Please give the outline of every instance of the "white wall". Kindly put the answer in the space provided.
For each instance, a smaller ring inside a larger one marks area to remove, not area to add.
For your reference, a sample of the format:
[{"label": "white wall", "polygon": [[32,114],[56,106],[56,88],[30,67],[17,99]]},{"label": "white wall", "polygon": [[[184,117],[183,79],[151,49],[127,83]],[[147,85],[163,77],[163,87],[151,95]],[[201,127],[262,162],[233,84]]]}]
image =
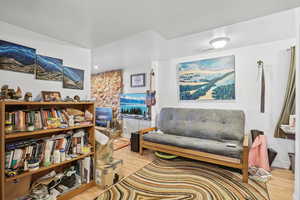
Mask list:
[{"label": "white wall", "polygon": [[91,57],[91,50],[77,47],[73,45],[63,42],[26,30],[22,28],[11,25],[0,21],[0,25],[1,29],[0,34],[0,39],[31,47],[36,49],[38,54],[59,58],[63,59],[63,64],[67,66],[85,70],[84,85],[84,90],[63,89],[62,82],[40,80],[36,80],[34,75],[9,71],[0,70],[0,86],[6,84],[10,87],[17,88],[15,87],[20,86],[24,94],[26,92],[32,92],[34,97],[38,95],[42,91],[60,91],[62,96],[62,97],[79,95],[82,99],[89,98],[90,91]]},{"label": "white wall", "polygon": [[[256,45],[240,48],[188,57],[176,58],[165,61],[160,61],[158,69],[158,85],[159,107],[171,106],[176,107],[214,108],[225,109],[240,109],[245,111],[246,115],[246,128],[247,132],[252,129],[256,129],[263,130],[268,137],[269,146],[279,152],[273,166],[288,168],[289,166],[288,152],[294,152],[294,142],[290,140],[277,139],[273,138],[275,126],[279,116],[284,98],[289,66],[290,52],[286,50],[296,43],[294,39],[289,39],[275,42]],[[235,55],[236,84],[236,101],[201,101],[197,103],[185,103],[179,102],[176,75],[176,65],[180,62],[216,57],[227,55]],[[265,64],[266,86],[266,111],[263,115],[259,112],[260,98],[260,91],[258,81],[258,72],[256,62],[261,59]]]}]

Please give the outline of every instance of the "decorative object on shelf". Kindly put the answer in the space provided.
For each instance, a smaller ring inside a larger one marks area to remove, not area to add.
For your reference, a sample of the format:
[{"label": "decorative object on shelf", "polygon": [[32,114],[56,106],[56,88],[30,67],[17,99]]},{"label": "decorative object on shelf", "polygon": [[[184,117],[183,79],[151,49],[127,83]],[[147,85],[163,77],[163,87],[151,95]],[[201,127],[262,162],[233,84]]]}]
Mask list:
[{"label": "decorative object on shelf", "polygon": [[16,91],[16,95],[15,98],[18,99],[22,98],[22,91],[20,87],[18,86]]},{"label": "decorative object on shelf", "polygon": [[28,102],[32,101],[32,93],[30,92],[26,92],[24,97],[24,101]]},{"label": "decorative object on shelf", "polygon": [[30,131],[34,131],[35,130],[34,123],[31,122],[29,123],[28,124],[27,130]]},{"label": "decorative object on shelf", "polygon": [[84,86],[84,70],[77,69],[65,66],[63,68],[63,88],[74,89],[76,89],[83,90]]},{"label": "decorative object on shelf", "polygon": [[145,73],[141,73],[139,74],[132,74],[130,77],[130,81],[131,87],[145,87],[146,85],[146,75]]},{"label": "decorative object on shelf", "polygon": [[34,74],[35,69],[36,57],[36,50],[32,48],[9,42],[1,40],[0,41],[0,69],[5,70],[7,70],[17,72],[21,72],[25,73]]},{"label": "decorative object on shelf", "polygon": [[69,96],[65,96],[67,97],[63,100],[66,102],[74,102],[74,99]]},{"label": "decorative object on shelf", "polygon": [[265,80],[264,65],[263,61],[259,60],[258,62],[257,60],[258,68],[259,72],[261,69],[261,78],[260,76],[261,84],[261,97],[260,108],[260,112],[263,113],[265,112]]},{"label": "decorative object on shelf", "polygon": [[41,80],[47,80],[58,81],[62,81],[63,77],[63,68],[62,63],[63,65],[63,61],[62,59],[54,58],[46,56],[41,55],[37,55],[36,62],[36,79]]},{"label": "decorative object on shelf", "polygon": [[149,120],[151,119],[151,115],[149,115],[150,111],[149,113],[150,106],[149,108],[146,104],[146,96],[148,96],[144,93],[130,93],[128,94],[121,94],[120,98],[120,102],[121,108],[120,107],[121,113],[121,117],[123,118],[127,118],[140,119]]},{"label": "decorative object on shelf", "polygon": [[75,95],[73,99],[75,100],[73,101],[80,102],[80,97],[77,95]]},{"label": "decorative object on shelf", "polygon": [[17,100],[21,98],[22,98],[22,92],[20,88],[21,87],[17,87],[17,88],[16,92],[15,90],[8,87],[8,85],[3,85],[1,89],[1,97],[0,99],[3,100]]},{"label": "decorative object on shelf", "polygon": [[60,92],[56,91],[42,91],[42,100],[46,102],[50,102],[61,101],[61,96]]},{"label": "decorative object on shelf", "polygon": [[228,56],[213,58],[194,61],[179,63],[177,70],[179,97],[180,101],[187,101],[210,100],[235,100],[235,56],[233,55]]}]

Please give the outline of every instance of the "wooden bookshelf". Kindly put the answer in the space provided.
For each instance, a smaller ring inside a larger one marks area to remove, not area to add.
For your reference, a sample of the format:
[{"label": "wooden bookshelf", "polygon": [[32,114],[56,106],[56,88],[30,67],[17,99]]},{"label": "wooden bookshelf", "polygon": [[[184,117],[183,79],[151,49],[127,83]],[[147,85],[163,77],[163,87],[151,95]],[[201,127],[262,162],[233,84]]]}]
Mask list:
[{"label": "wooden bookshelf", "polygon": [[[81,159],[91,156],[95,163],[95,117],[91,125],[84,125],[76,126],[65,128],[45,129],[33,131],[32,132],[28,131],[21,132],[5,133],[5,112],[10,111],[16,109],[38,109],[42,108],[46,109],[53,108],[77,108],[81,110],[87,110],[95,116],[95,112],[95,107],[93,102],[34,102],[12,101],[0,101],[0,133],[1,131],[0,140],[0,199],[6,199],[5,188],[6,183],[12,182],[25,177],[35,176],[39,176],[39,173],[43,174],[48,171],[64,167],[64,166]],[[53,164],[47,167],[41,167],[34,171],[28,171],[17,175],[12,177],[5,177],[5,144],[12,141],[25,139],[35,137],[35,136],[40,137],[47,136],[75,129],[85,129],[88,134],[88,138],[89,142],[92,146],[92,152],[87,154],[80,155],[70,160],[65,161],[57,164]],[[69,199],[74,196],[95,185],[95,181],[91,179],[90,183],[80,185],[80,186],[70,191],[59,196],[58,199],[61,200]],[[95,178],[95,171],[94,176]]]},{"label": "wooden bookshelf", "polygon": [[95,126],[92,124],[90,125],[84,125],[76,126],[65,128],[47,129],[32,131],[22,131],[9,133],[5,134],[5,139],[12,139],[22,137],[27,137],[37,135],[43,135],[47,133],[47,134],[51,133],[67,131],[72,130],[86,128]]}]

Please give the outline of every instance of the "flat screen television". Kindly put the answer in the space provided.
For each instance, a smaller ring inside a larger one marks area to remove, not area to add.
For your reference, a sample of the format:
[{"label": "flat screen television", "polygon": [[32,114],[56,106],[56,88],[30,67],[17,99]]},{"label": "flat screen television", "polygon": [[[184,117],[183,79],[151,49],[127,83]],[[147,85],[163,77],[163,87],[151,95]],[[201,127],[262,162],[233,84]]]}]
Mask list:
[{"label": "flat screen television", "polygon": [[147,94],[145,93],[129,93],[125,94],[121,94],[120,99],[120,109],[122,118],[142,119],[143,120],[150,120],[149,109],[149,108],[146,104],[146,100]]},{"label": "flat screen television", "polygon": [[112,108],[106,107],[96,107],[96,124],[97,126],[106,127],[109,125],[107,124],[111,122],[113,117],[112,118],[113,113],[112,112]]}]

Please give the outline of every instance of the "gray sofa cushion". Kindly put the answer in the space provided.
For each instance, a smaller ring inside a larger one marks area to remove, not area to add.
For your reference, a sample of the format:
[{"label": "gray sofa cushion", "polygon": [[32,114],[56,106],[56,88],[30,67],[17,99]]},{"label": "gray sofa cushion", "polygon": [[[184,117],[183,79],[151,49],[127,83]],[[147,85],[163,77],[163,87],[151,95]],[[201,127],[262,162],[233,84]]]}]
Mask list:
[{"label": "gray sofa cushion", "polygon": [[[242,147],[240,142],[236,141],[226,141],[222,142],[213,140],[197,138],[187,137],[175,135],[152,132],[151,133],[145,134],[143,137],[144,140],[150,142],[162,144],[175,146],[183,148],[191,149],[214,154],[226,156],[240,159],[241,157]],[[233,144],[232,143],[236,144],[236,148],[228,147],[227,144],[229,143]]]},{"label": "gray sofa cushion", "polygon": [[184,108],[162,108],[159,117],[158,124],[158,128],[164,132],[170,134],[181,136],[193,137],[205,139],[218,140],[236,140],[242,142],[244,135],[244,129],[245,119],[243,111],[235,110],[228,110],[206,109]]}]

